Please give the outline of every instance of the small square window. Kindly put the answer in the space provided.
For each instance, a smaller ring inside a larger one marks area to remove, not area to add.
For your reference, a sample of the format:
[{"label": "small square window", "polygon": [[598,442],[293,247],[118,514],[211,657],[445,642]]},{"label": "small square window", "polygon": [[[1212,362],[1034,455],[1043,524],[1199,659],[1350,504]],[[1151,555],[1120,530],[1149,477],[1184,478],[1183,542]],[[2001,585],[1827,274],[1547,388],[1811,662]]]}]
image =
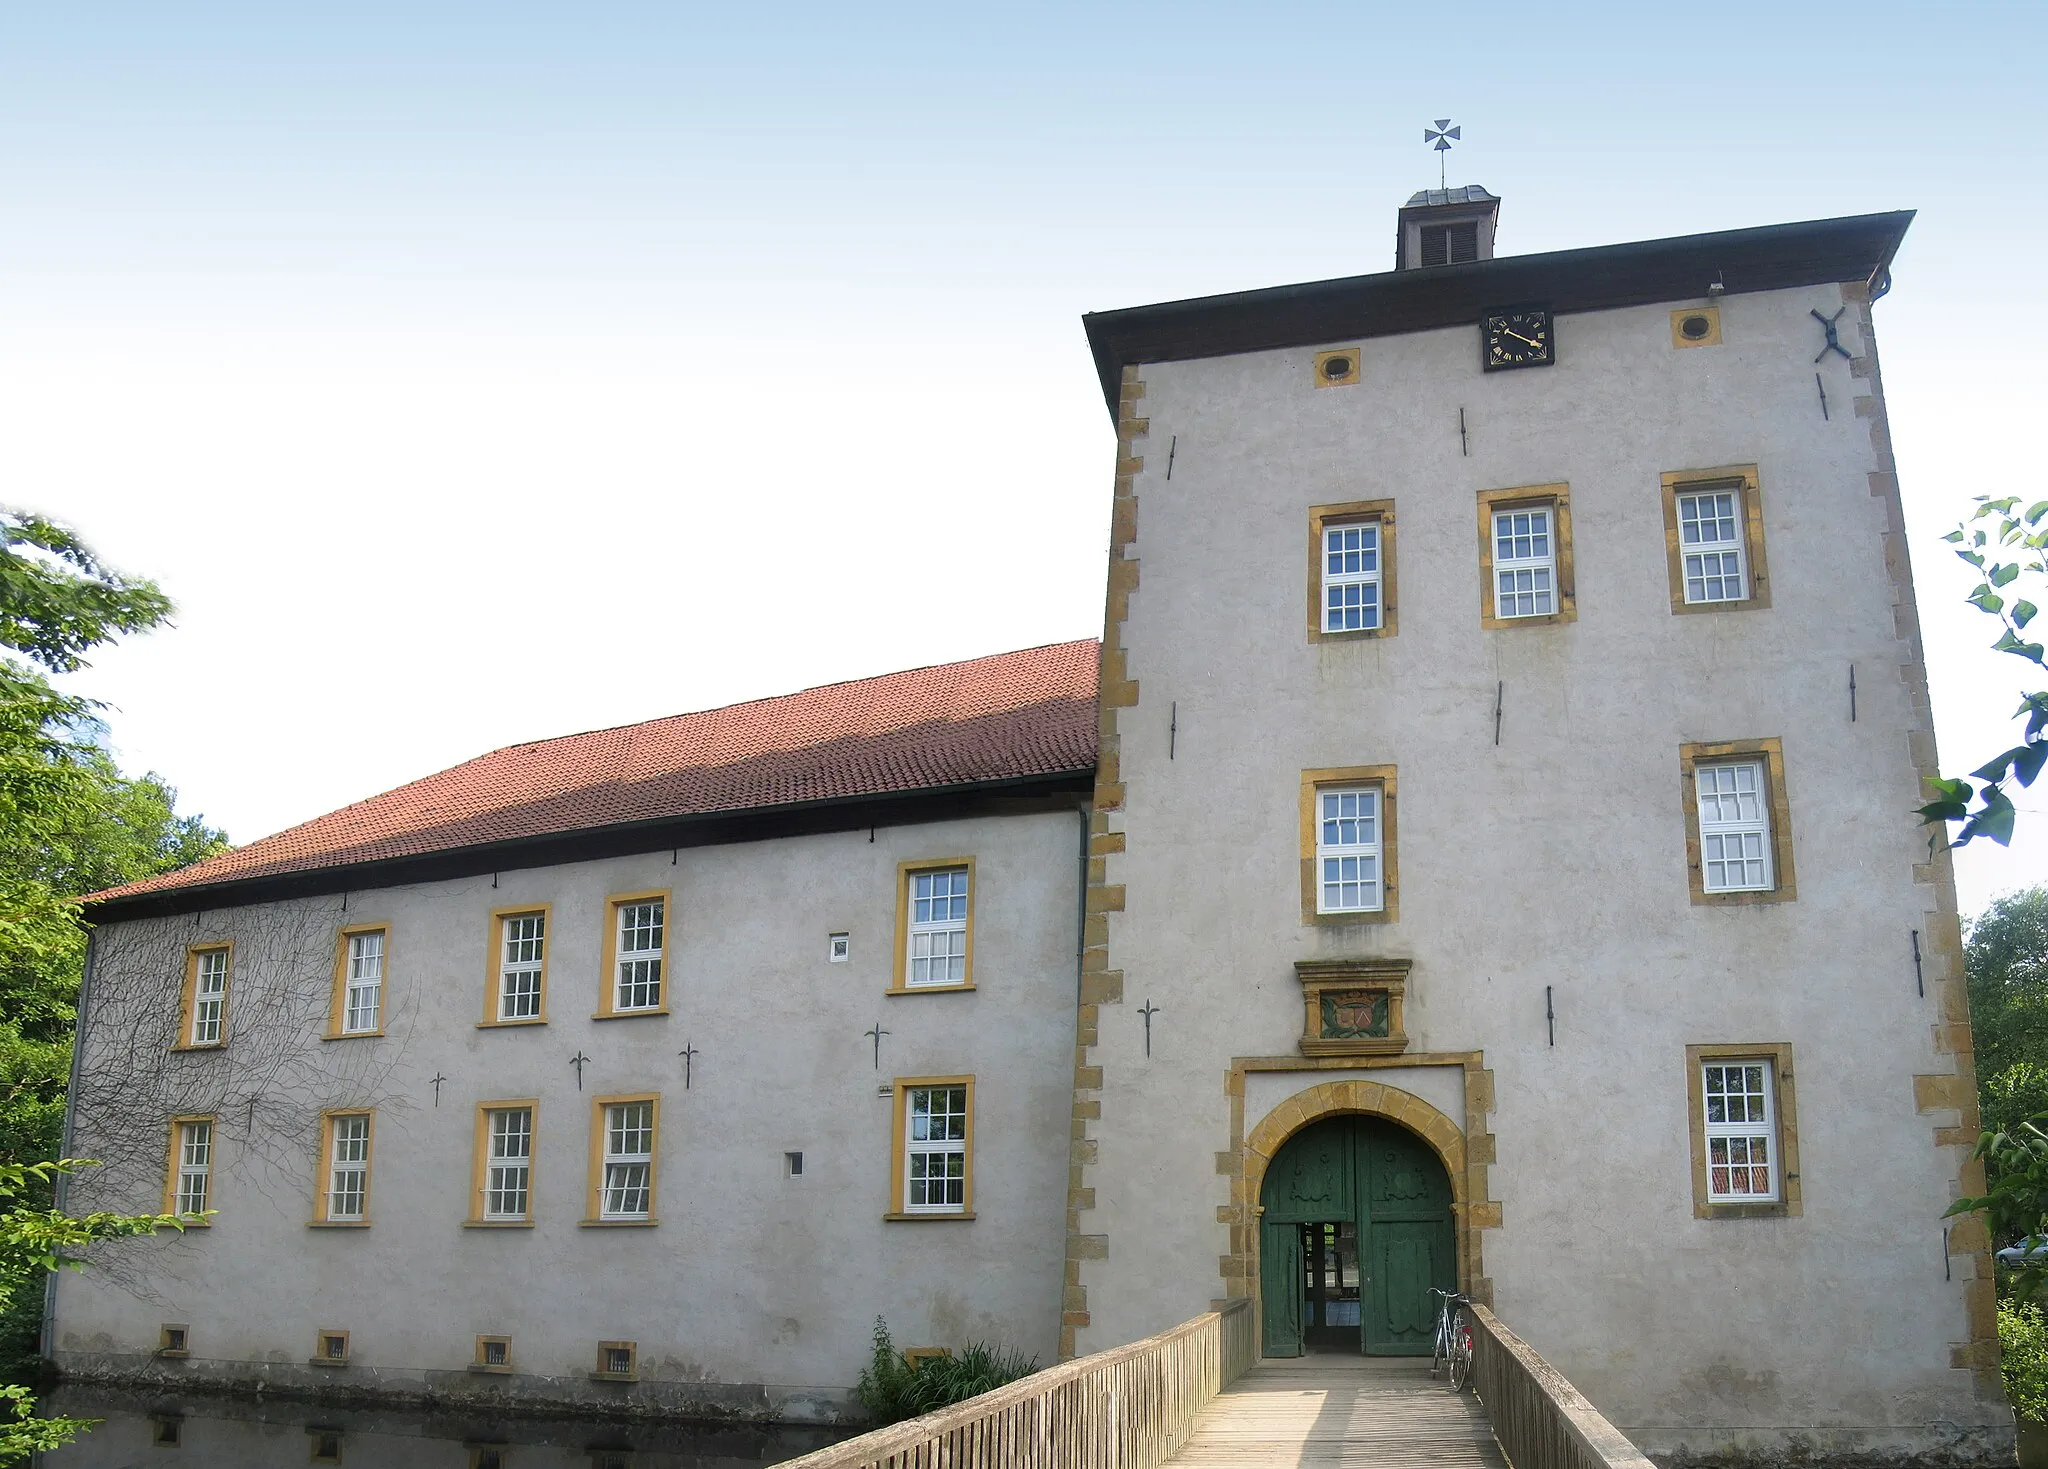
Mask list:
[{"label": "small square window", "polygon": [[179,1446],[182,1441],[182,1417],[172,1414],[159,1414],[151,1416],[152,1433],[151,1440],[154,1446]]},{"label": "small square window", "polygon": [[323,1329],[316,1335],[316,1350],[312,1361],[313,1365],[337,1367],[348,1365],[350,1353],[350,1339],[349,1332]]},{"label": "small square window", "polygon": [[507,1461],[506,1451],[502,1446],[490,1445],[481,1445],[470,1448],[470,1469],[505,1469]]},{"label": "small square window", "polygon": [[510,1371],[510,1354],[511,1338],[504,1336],[478,1335],[475,1344],[475,1357],[472,1365],[475,1370],[501,1372]]},{"label": "small square window", "polygon": [[846,963],[850,956],[850,935],[846,933],[834,933],[829,935],[828,944],[828,958],[831,963]]},{"label": "small square window", "polygon": [[158,1356],[180,1357],[189,1355],[189,1329],[188,1325],[166,1323],[161,1326]]},{"label": "small square window", "polygon": [[310,1452],[310,1461],[324,1463],[339,1463],[343,1461],[343,1434],[338,1430],[319,1428],[309,1428]]},{"label": "small square window", "polygon": [[592,1375],[598,1379],[624,1381],[637,1380],[636,1360],[637,1356],[637,1344],[629,1341],[609,1341],[598,1344],[597,1369]]},{"label": "small square window", "polygon": [[793,1178],[802,1176],[804,1172],[804,1154],[800,1151],[788,1151],[784,1153],[786,1176]]}]

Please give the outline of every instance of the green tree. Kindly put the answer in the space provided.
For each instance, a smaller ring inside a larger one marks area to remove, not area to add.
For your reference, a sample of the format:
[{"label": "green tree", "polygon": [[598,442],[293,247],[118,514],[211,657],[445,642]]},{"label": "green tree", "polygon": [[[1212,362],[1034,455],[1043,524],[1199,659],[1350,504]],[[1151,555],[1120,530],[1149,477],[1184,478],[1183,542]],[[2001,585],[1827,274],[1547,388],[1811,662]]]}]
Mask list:
[{"label": "green tree", "polygon": [[1984,1129],[2003,1132],[2030,1118],[2048,1112],[2048,889],[2039,887],[1999,898],[1970,925],[1966,941],[1965,962]]},{"label": "green tree", "polygon": [[170,602],[153,584],[110,571],[72,531],[34,514],[0,509],[0,720],[0,1207],[0,1380],[12,1384],[0,1393],[0,1461],[64,1439],[76,1426],[34,1419],[22,1379],[30,1367],[44,1273],[76,1259],[68,1252],[95,1241],[151,1232],[165,1220],[100,1214],[70,1220],[52,1208],[52,1184],[70,1165],[55,1162],[85,942],[77,895],[152,874],[221,850],[222,838],[200,821],[176,816],[174,792],[158,778],[124,779],[100,745],[96,703],[55,689],[48,676],[82,669],[87,651],[119,635],[154,628],[169,618]]}]

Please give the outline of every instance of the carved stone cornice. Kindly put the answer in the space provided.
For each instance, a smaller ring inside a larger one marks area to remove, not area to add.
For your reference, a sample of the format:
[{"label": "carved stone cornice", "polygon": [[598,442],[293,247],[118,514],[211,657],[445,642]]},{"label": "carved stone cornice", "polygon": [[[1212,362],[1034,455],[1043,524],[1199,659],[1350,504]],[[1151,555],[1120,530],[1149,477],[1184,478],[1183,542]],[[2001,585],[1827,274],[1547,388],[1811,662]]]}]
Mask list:
[{"label": "carved stone cornice", "polygon": [[1304,1028],[1298,1048],[1308,1057],[1397,1055],[1408,1047],[1402,1015],[1411,958],[1347,958],[1296,961],[1295,968],[1304,993]]}]

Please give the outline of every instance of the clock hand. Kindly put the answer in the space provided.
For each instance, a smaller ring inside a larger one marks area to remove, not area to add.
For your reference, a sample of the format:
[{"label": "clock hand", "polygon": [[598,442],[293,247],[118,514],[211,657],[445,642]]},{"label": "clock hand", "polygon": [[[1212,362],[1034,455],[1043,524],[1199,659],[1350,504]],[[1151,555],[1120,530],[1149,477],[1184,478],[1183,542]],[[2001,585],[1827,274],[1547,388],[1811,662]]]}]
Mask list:
[{"label": "clock hand", "polygon": [[1541,343],[1512,330],[1504,327],[1503,332],[1507,335],[1514,337],[1533,347],[1540,347]]}]

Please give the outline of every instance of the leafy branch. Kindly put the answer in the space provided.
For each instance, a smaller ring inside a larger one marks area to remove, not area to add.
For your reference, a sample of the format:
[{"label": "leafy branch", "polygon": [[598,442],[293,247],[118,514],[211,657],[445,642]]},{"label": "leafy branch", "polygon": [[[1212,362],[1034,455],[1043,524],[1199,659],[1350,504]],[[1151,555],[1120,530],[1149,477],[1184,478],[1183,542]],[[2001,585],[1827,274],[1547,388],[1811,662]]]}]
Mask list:
[{"label": "leafy branch", "polygon": [[[1942,538],[1956,547],[1956,555],[1979,572],[1981,581],[1965,600],[1998,620],[2001,630],[1992,650],[2020,657],[2048,676],[2048,649],[2027,631],[2041,610],[2035,602],[2004,591],[2024,574],[2037,579],[2048,578],[2048,502],[2038,500],[2021,511],[2019,497],[1978,497],[1975,514]],[[1935,799],[1916,809],[1927,826],[1961,822],[1952,844],[1959,847],[1982,835],[2004,846],[2010,842],[2016,814],[2007,786],[2030,787],[2048,761],[2048,689],[2025,694],[2014,717],[2027,718],[2022,741],[1962,778],[1929,780]]]}]

